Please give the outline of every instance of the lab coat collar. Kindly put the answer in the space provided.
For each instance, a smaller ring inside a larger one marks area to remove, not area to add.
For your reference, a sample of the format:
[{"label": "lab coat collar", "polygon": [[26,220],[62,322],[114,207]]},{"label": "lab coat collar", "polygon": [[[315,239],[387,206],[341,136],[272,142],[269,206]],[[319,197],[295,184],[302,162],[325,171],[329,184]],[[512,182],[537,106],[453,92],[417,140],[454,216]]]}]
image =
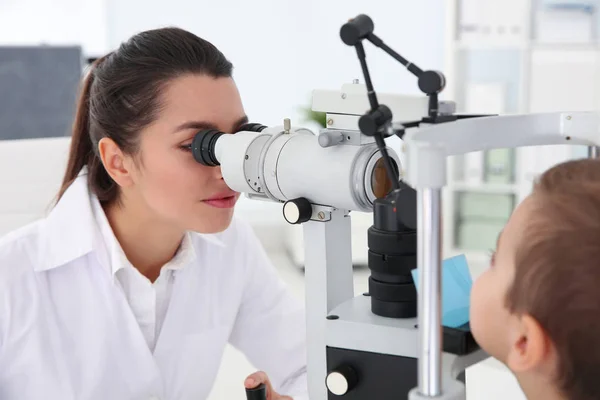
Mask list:
[{"label": "lab coat collar", "polygon": [[[41,236],[41,257],[36,266],[36,270],[41,271],[52,269],[64,265],[93,251],[98,247],[99,239],[102,235],[94,217],[94,202],[99,202],[96,196],[89,191],[87,171],[85,167],[48,215],[42,222],[42,228],[44,232]],[[212,245],[225,246],[217,235],[190,232],[191,239],[198,238]]]},{"label": "lab coat collar", "polygon": [[[107,217],[100,203],[96,198],[92,197],[92,210],[99,232],[102,236],[98,242],[102,242],[106,249],[108,254],[104,261],[109,264],[112,274],[116,274],[119,270],[133,266],[127,258],[111,227]],[[174,257],[162,267],[169,269],[180,269],[194,260],[196,256],[191,232],[186,232],[184,236],[181,244]]]}]

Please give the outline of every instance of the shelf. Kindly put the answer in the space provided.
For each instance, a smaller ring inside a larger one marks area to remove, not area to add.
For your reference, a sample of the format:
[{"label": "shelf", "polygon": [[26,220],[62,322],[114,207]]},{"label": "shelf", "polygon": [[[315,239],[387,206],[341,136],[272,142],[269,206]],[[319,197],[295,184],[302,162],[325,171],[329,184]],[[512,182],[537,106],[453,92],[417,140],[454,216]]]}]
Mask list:
[{"label": "shelf", "polygon": [[496,49],[509,50],[520,50],[524,51],[530,48],[530,42],[492,42],[480,40],[470,40],[468,41],[455,41],[454,46],[454,50],[471,50],[475,51],[480,50],[492,50]]},{"label": "shelf", "polygon": [[[446,12],[445,69],[448,86],[444,96],[455,101],[460,112],[474,113],[489,109],[501,115],[523,114],[569,110],[592,110],[600,108],[600,76],[597,72],[600,64],[600,15],[595,16],[593,35],[585,36],[584,27],[556,20],[563,31],[551,31],[552,25],[541,26],[535,0],[498,0],[483,2],[479,0],[450,0]],[[448,158],[448,180],[444,188],[443,235],[444,258],[465,254],[474,278],[489,267],[489,254],[487,247],[494,248],[496,240],[496,231],[500,231],[509,217],[508,209],[514,209],[531,191],[533,178],[557,163],[587,156],[586,146],[573,146],[567,151],[566,146],[516,147],[510,162],[487,163],[489,154],[483,151]],[[489,165],[505,166],[511,170],[492,174]],[[564,30],[572,25],[581,29],[575,31]],[[465,3],[472,9],[466,10]]]},{"label": "shelf", "polygon": [[531,50],[551,50],[570,51],[593,50],[600,50],[600,43],[531,43]]},{"label": "shelf", "polygon": [[539,50],[575,51],[588,50],[600,50],[600,42],[588,43],[539,43],[534,41],[520,42],[498,42],[476,41],[468,41],[466,42],[456,41],[453,46],[455,51],[461,51],[465,50],[470,51],[495,50],[516,50],[520,51]]},{"label": "shelf", "polygon": [[488,183],[484,182],[475,184],[473,183],[469,183],[453,181],[450,181],[447,186],[450,190],[455,191],[464,191],[481,193],[490,194],[517,194],[519,190],[519,186],[515,184],[504,184]]}]

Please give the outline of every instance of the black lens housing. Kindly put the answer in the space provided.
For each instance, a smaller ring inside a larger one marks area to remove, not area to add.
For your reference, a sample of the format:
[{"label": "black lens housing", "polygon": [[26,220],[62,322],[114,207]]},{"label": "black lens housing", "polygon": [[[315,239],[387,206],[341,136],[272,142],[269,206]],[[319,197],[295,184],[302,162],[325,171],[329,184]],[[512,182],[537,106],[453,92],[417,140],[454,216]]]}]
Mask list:
[{"label": "black lens housing", "polygon": [[210,130],[202,130],[197,133],[193,139],[191,148],[194,159],[201,164],[208,166],[219,166],[220,164],[216,157],[215,150],[216,143],[219,137],[224,134],[222,131],[208,129]]},{"label": "black lens housing", "polygon": [[369,280],[369,292],[371,299],[371,311],[377,315],[392,318],[413,318],[417,316],[417,293],[411,271],[417,268],[417,233],[412,218],[403,218],[406,212],[405,208],[410,205],[415,194],[414,190],[403,185],[402,189],[393,191],[384,198],[377,199],[374,203],[374,224],[368,229],[368,266],[371,272]]}]

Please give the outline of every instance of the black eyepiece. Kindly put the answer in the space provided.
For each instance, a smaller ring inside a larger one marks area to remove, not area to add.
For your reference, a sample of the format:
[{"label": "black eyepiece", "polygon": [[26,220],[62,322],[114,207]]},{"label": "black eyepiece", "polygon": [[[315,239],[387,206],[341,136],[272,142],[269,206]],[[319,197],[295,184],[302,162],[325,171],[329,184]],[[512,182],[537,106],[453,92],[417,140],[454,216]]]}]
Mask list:
[{"label": "black eyepiece", "polygon": [[340,36],[342,40],[346,45],[353,46],[357,44],[361,40],[365,38],[374,31],[374,24],[371,18],[366,15],[361,14],[351,20],[342,26],[340,32]]},{"label": "black eyepiece", "polygon": [[268,127],[259,123],[247,123],[239,128],[237,131],[239,132],[246,131],[257,132],[261,132]]},{"label": "black eyepiece", "polygon": [[192,144],[192,153],[195,160],[200,163],[206,166],[219,166],[220,164],[215,155],[215,148],[218,138],[225,133],[215,130],[202,130],[195,135]]}]

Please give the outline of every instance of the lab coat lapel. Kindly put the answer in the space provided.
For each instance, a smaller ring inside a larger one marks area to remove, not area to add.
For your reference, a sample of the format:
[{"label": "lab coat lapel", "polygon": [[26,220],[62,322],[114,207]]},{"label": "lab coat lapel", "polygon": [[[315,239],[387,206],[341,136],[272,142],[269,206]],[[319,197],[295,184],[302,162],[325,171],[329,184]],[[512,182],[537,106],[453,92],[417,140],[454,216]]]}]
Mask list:
[{"label": "lab coat lapel", "polygon": [[[46,271],[47,285],[62,337],[67,348],[72,370],[77,370],[77,365],[97,365],[98,371],[93,368],[79,369],[77,378],[82,382],[87,380],[94,381],[108,375],[102,369],[118,369],[121,373],[109,375],[122,377],[121,382],[112,384],[118,386],[125,385],[131,389],[131,398],[135,399],[140,395],[135,388],[145,387],[152,393],[162,395],[163,390],[160,372],[130,307],[108,264],[109,257],[102,237],[93,215],[91,202],[98,200],[91,196],[87,184],[87,176],[83,172],[67,190],[63,197],[45,220],[43,226],[44,231],[42,249],[36,271]],[[111,385],[110,381],[101,383]]]},{"label": "lab coat lapel", "polygon": [[[74,385],[89,388],[101,385],[105,391],[115,390],[115,393],[122,393],[128,389],[131,398],[135,399],[144,394],[139,392],[140,387],[149,393],[162,394],[162,384],[159,371],[139,328],[117,286],[112,283],[105,269],[91,259],[87,269],[80,265],[74,265],[56,269],[47,274],[48,287],[52,290],[52,310],[56,313],[57,325],[66,351],[65,356],[73,374]],[[69,275],[69,279],[64,279],[63,274]]]},{"label": "lab coat lapel", "polygon": [[112,302],[111,307],[113,310],[112,316],[113,322],[112,326],[114,334],[110,336],[118,339],[119,343],[115,346],[121,351],[127,353],[131,352],[131,356],[123,357],[120,367],[126,375],[134,374],[136,379],[142,380],[147,388],[151,388],[152,393],[159,394],[164,399],[164,389],[162,375],[155,359],[144,337],[137,321],[129,305],[125,296],[118,285],[109,285],[107,301]]},{"label": "lab coat lapel", "polygon": [[95,224],[92,214],[86,175],[82,173],[67,189],[60,200],[52,209],[46,218],[41,222],[45,234],[41,236],[39,258],[35,266],[36,271],[49,270],[66,264],[93,251],[94,247],[94,235],[93,228]]},{"label": "lab coat lapel", "polygon": [[[163,327],[157,343],[154,355],[162,371],[166,391],[175,398],[180,398],[184,393],[192,398],[208,398],[211,388],[210,382],[214,382],[229,333],[226,325],[220,322],[218,311],[220,307],[215,292],[214,282],[211,282],[209,270],[218,266],[218,260],[214,257],[215,249],[207,249],[210,241],[195,234],[194,245],[197,258],[176,273],[173,293]],[[200,386],[196,382],[206,382]]]}]

